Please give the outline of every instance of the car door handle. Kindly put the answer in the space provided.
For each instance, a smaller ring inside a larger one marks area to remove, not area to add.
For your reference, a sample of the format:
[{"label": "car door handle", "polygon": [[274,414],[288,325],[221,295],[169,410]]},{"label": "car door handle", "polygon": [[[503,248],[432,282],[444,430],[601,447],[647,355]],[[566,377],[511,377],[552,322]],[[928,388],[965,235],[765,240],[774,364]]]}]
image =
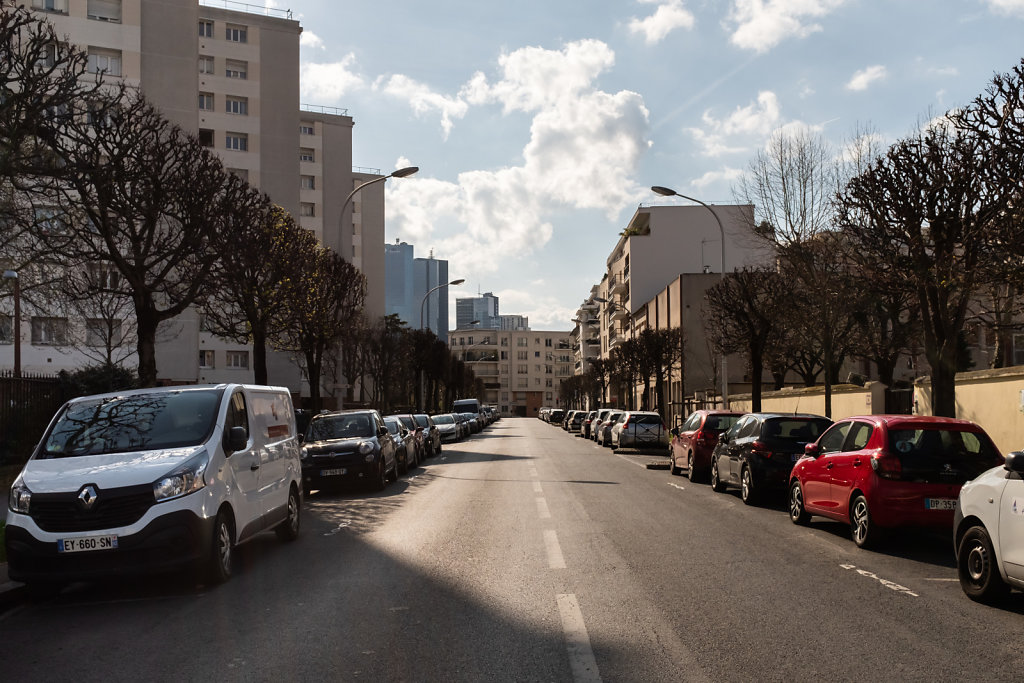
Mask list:
[{"label": "car door handle", "polygon": [[255,463],[250,465],[250,470],[253,471],[257,470],[261,467],[259,463]]},{"label": "car door handle", "polygon": [[861,465],[861,461],[858,459],[853,462],[853,466],[856,467],[862,466]]},{"label": "car door handle", "polygon": [[834,463],[831,462],[826,465],[826,469],[831,469],[834,467]]}]

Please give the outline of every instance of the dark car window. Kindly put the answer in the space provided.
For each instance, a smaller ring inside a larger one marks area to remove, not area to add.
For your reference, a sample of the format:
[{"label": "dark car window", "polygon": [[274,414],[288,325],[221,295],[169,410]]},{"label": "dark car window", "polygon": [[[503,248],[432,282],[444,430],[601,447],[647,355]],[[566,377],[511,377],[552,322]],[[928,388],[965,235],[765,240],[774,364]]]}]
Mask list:
[{"label": "dark car window", "polygon": [[367,438],[376,436],[376,420],[367,414],[354,414],[352,415],[327,415],[314,418],[311,422],[309,429],[310,438],[306,439],[310,441],[349,438]]},{"label": "dark car window", "polygon": [[914,481],[935,481],[953,483],[962,483],[979,475],[987,469],[1000,463],[1002,459],[994,445],[985,435],[960,430],[944,428],[918,429],[889,430],[889,449],[901,462],[903,479]]},{"label": "dark car window", "polygon": [[739,428],[736,437],[742,439],[751,437],[760,432],[759,428],[760,424],[757,418],[749,417]]},{"label": "dark car window", "polygon": [[656,424],[660,425],[662,421],[659,415],[649,415],[639,414],[641,415],[633,414],[630,419],[630,424]]},{"label": "dark car window", "polygon": [[[147,393],[82,401],[68,406],[60,415],[47,437],[39,458],[55,458],[143,450],[186,447],[201,444],[212,431],[222,395],[222,390],[183,390],[157,393]],[[243,402],[240,410],[246,410]]]},{"label": "dark car window", "polygon": [[773,418],[765,422],[763,434],[766,438],[783,440],[798,443],[807,443],[815,441],[832,423],[825,418],[803,418],[794,417],[790,418]]},{"label": "dark car window", "polygon": [[403,415],[397,417],[409,430],[415,430],[417,426],[414,420],[411,416],[407,415]]},{"label": "dark car window", "polygon": [[870,424],[862,422],[856,422],[851,429],[844,450],[849,451],[863,450],[869,442],[873,429]]},{"label": "dark car window", "polygon": [[387,427],[389,432],[393,435],[399,434],[400,430],[400,426],[398,421],[394,419],[389,418],[385,418],[384,421]]},{"label": "dark car window", "polygon": [[822,435],[818,442],[820,453],[825,454],[833,453],[841,451],[851,426],[850,422],[846,422],[834,425]]},{"label": "dark car window", "polygon": [[721,432],[725,431],[734,425],[739,420],[740,416],[713,415],[708,417],[704,424],[703,429],[710,431]]},{"label": "dark car window", "polygon": [[430,427],[428,417],[425,415],[418,415],[414,417],[414,418],[418,426],[425,428]]}]

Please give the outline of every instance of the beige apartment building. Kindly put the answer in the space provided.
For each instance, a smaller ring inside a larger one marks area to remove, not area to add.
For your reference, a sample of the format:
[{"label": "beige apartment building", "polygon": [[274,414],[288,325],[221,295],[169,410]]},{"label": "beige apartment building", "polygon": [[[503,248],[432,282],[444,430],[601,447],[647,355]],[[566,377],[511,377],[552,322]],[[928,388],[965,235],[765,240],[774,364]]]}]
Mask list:
[{"label": "beige apartment building", "polygon": [[573,375],[572,333],[567,331],[509,330],[487,330],[462,328],[449,332],[449,347],[457,359],[464,360],[484,383],[485,395],[481,398],[484,403],[497,406],[502,416],[537,417],[542,406],[555,407],[561,405],[558,391],[562,381]]},{"label": "beige apartment building", "polygon": [[[368,279],[366,314],[374,319],[384,314],[384,183],[376,183],[357,193],[347,208],[342,205],[350,191],[365,181],[381,177],[378,169],[352,169],[352,118],[343,110],[299,104],[299,40],[302,28],[289,11],[221,0],[33,0],[31,5],[55,25],[57,31],[88,51],[90,69],[104,71],[108,79],[120,79],[139,88],[174,122],[191,132],[220,155],[227,168],[269,195],[323,242],[361,269]],[[158,377],[173,382],[252,381],[251,349],[219,339],[202,330],[201,315],[193,311],[165,325],[158,340]],[[75,349],[33,337],[33,343],[24,345],[23,366],[25,372],[49,373],[79,367],[87,362]],[[272,353],[269,362],[270,381],[288,386],[297,393],[303,389],[299,371],[292,358]],[[0,366],[11,367],[10,346],[0,344]],[[335,382],[323,388],[327,396],[339,395],[347,385]]]}]

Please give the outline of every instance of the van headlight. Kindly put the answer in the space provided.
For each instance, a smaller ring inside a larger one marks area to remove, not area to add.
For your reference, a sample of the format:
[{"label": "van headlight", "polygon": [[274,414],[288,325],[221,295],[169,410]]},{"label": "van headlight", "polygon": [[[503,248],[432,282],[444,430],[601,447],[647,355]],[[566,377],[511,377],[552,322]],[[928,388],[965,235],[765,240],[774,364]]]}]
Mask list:
[{"label": "van headlight", "polygon": [[204,476],[205,470],[209,462],[208,452],[204,449],[195,456],[158,481],[154,482],[153,487],[154,496],[157,502],[168,500],[189,494],[199,490],[205,486]]},{"label": "van headlight", "polygon": [[32,493],[25,485],[20,475],[11,487],[9,497],[9,507],[14,512],[24,514],[29,514],[29,510]]}]

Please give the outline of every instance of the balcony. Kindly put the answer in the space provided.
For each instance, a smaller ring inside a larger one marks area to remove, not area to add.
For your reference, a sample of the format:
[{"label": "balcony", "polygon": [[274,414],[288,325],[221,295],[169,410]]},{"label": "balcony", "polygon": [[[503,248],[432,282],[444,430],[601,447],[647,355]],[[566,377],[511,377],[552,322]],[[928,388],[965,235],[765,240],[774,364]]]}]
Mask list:
[{"label": "balcony", "polygon": [[625,294],[627,290],[627,281],[619,275],[614,275],[609,278],[608,284],[609,286],[609,295],[612,296],[623,294]]},{"label": "balcony", "polygon": [[628,316],[628,312],[623,306],[619,305],[614,308],[610,311],[609,318],[610,321],[620,321],[625,320]]}]

